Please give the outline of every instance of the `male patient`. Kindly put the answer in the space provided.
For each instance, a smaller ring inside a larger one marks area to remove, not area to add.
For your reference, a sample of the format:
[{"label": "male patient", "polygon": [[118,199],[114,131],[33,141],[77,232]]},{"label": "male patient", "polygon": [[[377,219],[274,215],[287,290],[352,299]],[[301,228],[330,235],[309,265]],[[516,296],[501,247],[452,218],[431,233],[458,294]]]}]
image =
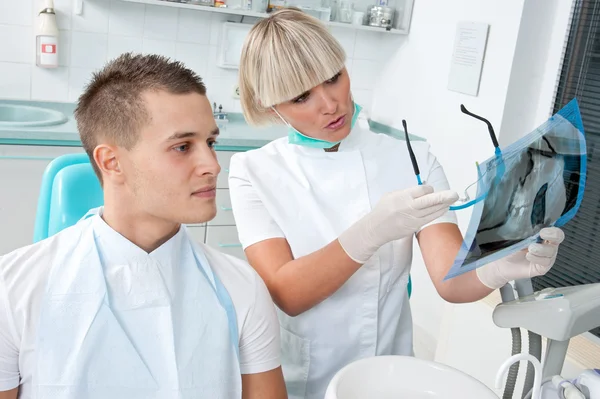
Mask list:
[{"label": "male patient", "polygon": [[180,64],[160,57],[124,54],[95,75],[80,99],[75,114],[82,142],[103,185],[104,206],[85,219],[50,238],[0,257],[0,399],[145,399],[206,398],[282,399],[287,397],[279,359],[279,325],[270,295],[259,276],[246,263],[193,241],[182,224],[207,222],[216,215],[215,184],[220,169],[214,148],[218,132],[202,80]]}]

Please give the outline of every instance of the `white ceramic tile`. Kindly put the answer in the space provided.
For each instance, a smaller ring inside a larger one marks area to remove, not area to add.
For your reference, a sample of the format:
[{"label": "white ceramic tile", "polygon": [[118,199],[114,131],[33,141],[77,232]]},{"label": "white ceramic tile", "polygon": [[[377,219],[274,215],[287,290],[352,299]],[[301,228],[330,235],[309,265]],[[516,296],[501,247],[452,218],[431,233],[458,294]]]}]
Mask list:
[{"label": "white ceramic tile", "polygon": [[26,64],[10,63],[0,62],[0,97],[7,99],[29,99],[31,91],[31,64]]},{"label": "white ceramic tile", "polygon": [[71,61],[70,65],[73,67],[94,68],[101,68],[105,63],[107,59],[108,34],[79,32],[75,31],[72,32],[71,53]]},{"label": "white ceramic tile", "polygon": [[347,29],[338,27],[331,27],[330,31],[333,35],[339,42],[346,53],[347,58],[352,58],[355,50],[356,31],[351,29]]},{"label": "white ceramic tile", "polygon": [[33,0],[0,0],[0,24],[9,24],[16,25],[31,26],[33,21]]},{"label": "white ceramic tile", "polygon": [[231,112],[238,113],[243,113],[240,100],[234,98],[233,102],[233,106]]},{"label": "white ceramic tile", "polygon": [[216,13],[212,13],[211,17],[210,40],[210,46],[216,46],[220,44],[220,40],[222,33],[223,23],[227,21],[228,17],[227,15],[223,14]]},{"label": "white ceramic tile", "polygon": [[233,112],[235,100],[232,95],[234,86],[237,82],[226,78],[210,78],[205,81],[207,89],[207,97],[211,103],[215,102],[217,106],[222,105],[224,112]]},{"label": "white ceramic tile", "polygon": [[353,59],[351,58],[347,58],[346,61],[345,65],[347,72],[350,77],[352,76],[352,71]]},{"label": "white ceramic tile", "polygon": [[168,8],[168,7],[148,5],[146,7],[144,29],[144,37],[150,39],[171,40],[175,41],[177,36],[178,10],[175,8]]},{"label": "white ceramic tile", "polygon": [[79,97],[90,80],[94,71],[94,68],[79,68],[71,67],[69,75],[69,97],[68,101],[77,101]]},{"label": "white ceramic tile", "polygon": [[211,13],[200,11],[184,9],[179,9],[179,16],[177,36],[177,41],[184,42],[202,44],[210,44],[211,22]]},{"label": "white ceramic tile", "polygon": [[362,90],[358,89],[356,90],[352,90],[352,94],[355,101],[362,106],[366,113],[369,110],[372,102],[373,91],[371,90]]},{"label": "white ceramic tile", "polygon": [[124,53],[130,52],[137,53],[141,53],[143,50],[143,39],[140,37],[131,37],[123,36],[109,35],[108,44],[108,59],[110,60],[115,58]]},{"label": "white ceramic tile", "polygon": [[33,35],[33,28],[24,26],[0,25],[0,40],[3,44],[2,52],[0,50],[0,61],[3,61],[19,63],[31,63],[34,59],[35,43]]},{"label": "white ceramic tile", "polygon": [[36,67],[32,69],[31,98],[35,100],[50,101],[65,102],[69,100],[68,96],[69,92],[69,69],[66,67],[62,67],[50,69],[38,68]]},{"label": "white ceramic tile", "polygon": [[378,77],[380,74],[381,66],[378,61],[370,60],[364,60],[354,59],[352,64],[351,85],[353,90],[358,90],[362,89],[369,90],[373,90]]},{"label": "white ceramic tile", "polygon": [[72,20],[73,0],[54,0],[54,5],[57,22],[59,29],[70,30],[72,25]]},{"label": "white ceramic tile", "polygon": [[403,43],[405,39],[403,36],[397,35],[392,35],[384,33],[365,31],[358,31],[357,34],[353,58],[357,59],[378,60],[384,61],[391,58],[395,53],[395,52]]},{"label": "white ceramic tile", "polygon": [[203,45],[187,43],[176,43],[176,51],[175,58],[183,63],[202,77],[206,76],[208,71],[209,49],[209,45]]},{"label": "white ceramic tile", "polygon": [[106,0],[94,0],[92,1],[84,1],[82,15],[72,15],[72,29],[75,31],[85,32],[104,33],[108,33],[108,24],[110,12],[110,2]]},{"label": "white ceramic tile", "polygon": [[58,44],[59,66],[68,66],[70,61],[71,47],[71,38],[72,32],[68,30],[61,30],[59,33]]},{"label": "white ceramic tile", "polygon": [[222,68],[217,65],[218,47],[214,46],[209,46],[209,59],[208,61],[209,65],[208,70],[207,77],[236,79],[238,75],[238,69],[234,69]]},{"label": "white ceramic tile", "polygon": [[120,0],[111,0],[111,5],[109,21],[109,33],[115,35],[131,36],[142,37],[144,30],[145,10],[145,6],[141,4],[125,2]]},{"label": "white ceramic tile", "polygon": [[148,39],[143,39],[143,53],[148,54],[156,54],[171,58],[175,58],[175,47],[176,43],[173,41],[158,40]]}]

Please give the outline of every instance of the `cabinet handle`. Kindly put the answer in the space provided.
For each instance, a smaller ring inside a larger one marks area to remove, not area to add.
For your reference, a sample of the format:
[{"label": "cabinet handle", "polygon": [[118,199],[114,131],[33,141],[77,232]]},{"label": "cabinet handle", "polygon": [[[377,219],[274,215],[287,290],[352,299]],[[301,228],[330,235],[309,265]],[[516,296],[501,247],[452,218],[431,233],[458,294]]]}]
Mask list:
[{"label": "cabinet handle", "polygon": [[232,211],[232,209],[233,208],[229,207],[220,206],[220,209],[224,211]]},{"label": "cabinet handle", "polygon": [[240,247],[243,245],[240,243],[236,243],[226,244],[218,243],[218,246],[223,248]]}]

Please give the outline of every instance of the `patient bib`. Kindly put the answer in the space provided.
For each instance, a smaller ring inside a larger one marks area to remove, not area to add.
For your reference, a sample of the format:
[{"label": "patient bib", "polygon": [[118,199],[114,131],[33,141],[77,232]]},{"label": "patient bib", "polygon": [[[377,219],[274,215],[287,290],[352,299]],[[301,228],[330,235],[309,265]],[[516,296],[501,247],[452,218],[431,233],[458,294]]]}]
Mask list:
[{"label": "patient bib", "polygon": [[149,255],[113,230],[96,214],[74,225],[72,246],[62,248],[52,259],[53,265],[42,303],[36,350],[37,366],[33,381],[36,399],[154,399],[241,398],[241,378],[239,366],[239,343],[236,316],[230,297],[209,264],[202,250],[189,236],[184,225],[174,237]]}]

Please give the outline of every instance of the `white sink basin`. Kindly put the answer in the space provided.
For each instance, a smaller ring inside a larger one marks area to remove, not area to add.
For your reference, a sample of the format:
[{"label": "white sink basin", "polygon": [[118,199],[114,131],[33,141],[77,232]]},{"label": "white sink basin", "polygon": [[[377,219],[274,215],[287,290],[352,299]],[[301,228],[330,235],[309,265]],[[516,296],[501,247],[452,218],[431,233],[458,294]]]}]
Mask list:
[{"label": "white sink basin", "polygon": [[30,127],[51,126],[65,123],[69,120],[63,113],[50,109],[24,105],[4,104],[0,104],[0,128],[5,127]]},{"label": "white sink basin", "polygon": [[441,364],[411,357],[397,356],[379,356],[359,360],[347,366],[338,372],[330,384],[324,399],[400,399],[404,398],[417,399],[432,399],[436,398],[455,399],[475,398],[480,399],[498,399],[497,395],[480,381],[460,371]]}]

